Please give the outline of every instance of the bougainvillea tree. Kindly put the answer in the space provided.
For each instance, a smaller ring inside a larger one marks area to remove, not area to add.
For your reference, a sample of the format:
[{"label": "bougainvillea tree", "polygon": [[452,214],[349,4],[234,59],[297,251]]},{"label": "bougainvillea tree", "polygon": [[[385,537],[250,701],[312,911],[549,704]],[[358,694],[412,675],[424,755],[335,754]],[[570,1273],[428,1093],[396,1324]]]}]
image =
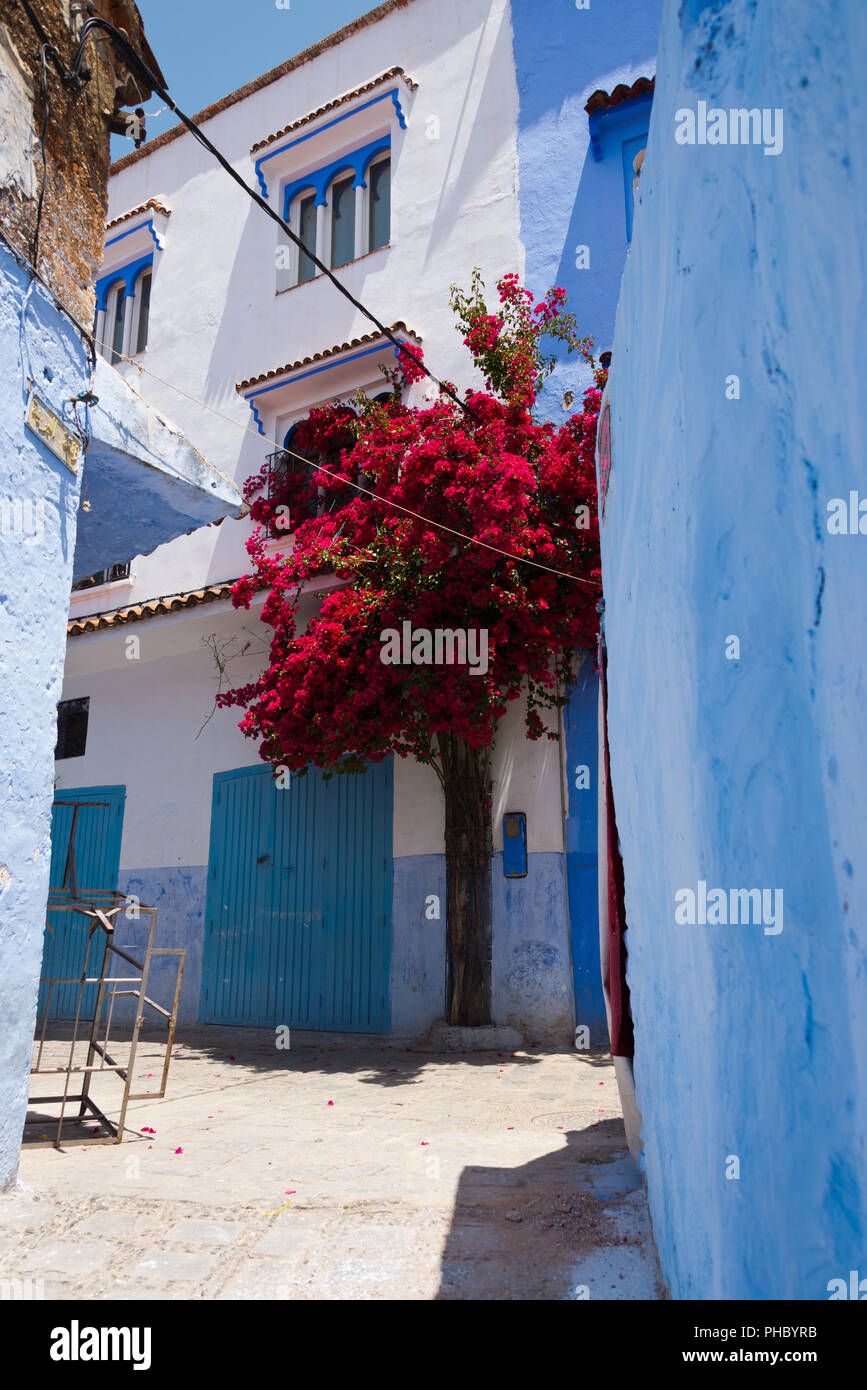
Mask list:
[{"label": "bougainvillea tree", "polygon": [[[401,389],[421,377],[419,348],[403,348],[387,399],[314,409],[296,431],[281,469],[249,478],[245,490],[258,528],[247,544],[254,571],[235,585],[234,605],[248,607],[255,592],[268,589],[261,618],[273,629],[269,666],[253,684],[220,696],[220,702],[244,707],[241,730],[259,741],[262,758],[292,775],[312,766],[347,775],[392,755],[411,757],[435,770],[444,794],[447,888],[448,1020],[474,1026],[490,1021],[491,825],[491,754],[499,721],[512,701],[523,699],[527,738],[556,737],[542,714],[563,704],[576,648],[595,650],[600,579],[594,449],[604,371],[595,365],[558,288],[537,304],[513,274],[498,281],[499,307],[490,313],[478,271],[468,292],[452,288],[452,304],[464,342],[485,378],[487,390],[467,390],[464,407],[445,394],[416,408],[402,404]],[[558,427],[534,417],[537,394],[556,359],[541,352],[544,338],[556,338],[591,363],[594,384],[584,394],[583,409]],[[307,580],[332,573],[340,585],[319,592],[318,611],[304,625],[298,607]],[[292,537],[285,555],[271,556],[267,538]]]}]

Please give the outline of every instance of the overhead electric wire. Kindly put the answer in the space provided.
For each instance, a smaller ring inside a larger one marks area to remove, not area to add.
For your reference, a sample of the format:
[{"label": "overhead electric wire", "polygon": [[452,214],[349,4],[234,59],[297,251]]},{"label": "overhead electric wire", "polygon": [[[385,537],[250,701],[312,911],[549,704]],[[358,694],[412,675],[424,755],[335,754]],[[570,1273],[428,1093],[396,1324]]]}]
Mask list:
[{"label": "overhead electric wire", "polygon": [[[589,580],[509,552],[427,517],[348,479],[344,474],[334,472],[273,440],[267,440],[275,446],[275,452],[286,454],[338,481],[429,526],[442,530],[472,544],[504,556],[517,563],[522,563],[594,588],[602,588],[598,581]],[[241,423],[188,393],[174,383],[164,379],[131,357],[118,352],[116,355],[151,377],[156,381],[259,440],[263,437],[259,432]],[[97,342],[95,346],[111,348],[105,342]]]},{"label": "overhead electric wire", "polygon": [[[602,588],[600,582],[586,579],[503,550],[411,510],[352,481],[341,474],[336,473],[281,445],[275,440],[265,440],[272,443],[276,452],[285,453],[350,487],[425,524],[452,534],[458,538],[501,555],[517,563],[525,564],[596,589]],[[213,414],[218,418],[260,441],[262,437],[261,433],[243,424],[155,373],[132,357],[117,352],[117,357],[135,367],[138,371],[151,377],[158,383]],[[4,231],[0,228],[0,239],[5,242],[16,257],[46,289],[82,335],[95,358],[96,348],[105,348],[113,352],[111,345],[97,339],[57,297],[51,287],[29,262]]]}]

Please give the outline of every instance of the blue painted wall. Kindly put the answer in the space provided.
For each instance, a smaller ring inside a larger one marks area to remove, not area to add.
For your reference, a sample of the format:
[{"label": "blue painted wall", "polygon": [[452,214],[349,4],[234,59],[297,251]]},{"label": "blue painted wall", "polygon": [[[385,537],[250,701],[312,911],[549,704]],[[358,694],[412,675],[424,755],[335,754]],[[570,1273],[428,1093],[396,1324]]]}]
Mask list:
[{"label": "blue painted wall", "polygon": [[[528,856],[528,875],[522,879],[505,879],[502,852],[496,852],[492,864],[492,1013],[494,1024],[515,1027],[528,1042],[568,1047],[573,1035],[573,1003],[571,987],[570,946],[566,909],[566,874],[563,854],[532,851]],[[435,1020],[444,1016],[446,971],[445,923],[446,873],[444,854],[401,856],[394,859],[391,977],[391,1030],[396,1034],[411,1036],[424,1033]],[[440,898],[440,920],[425,918],[425,900],[433,894]]]},{"label": "blue painted wall", "polygon": [[[867,52],[867,24],[861,0],[818,6],[805,0],[670,1],[665,8],[657,88],[633,242],[619,306],[611,380],[613,460],[603,536],[612,774],[625,869],[630,984],[636,1032],[636,1078],[650,1199],[662,1268],[675,1298],[826,1299],[829,1281],[865,1267],[867,1216],[867,996],[867,781],[866,777],[867,535],[830,535],[827,503],[864,487],[864,285],[867,281],[867,122],[861,95]],[[785,145],[776,157],[753,145],[681,146],[674,141],[675,111],[710,106],[782,109]],[[783,930],[767,935],[762,925],[679,925],[674,894],[700,881],[725,888],[782,888]],[[740,398],[726,398],[726,378],[739,376]],[[740,639],[740,659],[725,658],[730,636]],[[725,1177],[729,1155],[739,1159],[740,1178]]]},{"label": "blue painted wall", "polygon": [[[0,533],[0,810],[0,1017],[0,1190],[14,1178],[26,1105],[51,853],[50,839],[57,701],[60,695],[65,648],[65,626],[72,572],[79,481],[25,426],[26,378],[32,377],[43,400],[61,415],[65,399],[87,387],[90,375],[88,356],[77,332],[39,285],[33,285],[7,248],[0,243],[0,458],[2,462]],[[21,503],[22,525],[16,525],[14,503]],[[29,515],[32,523],[25,533],[24,517]]]},{"label": "blue painted wall", "polygon": [[[519,96],[518,160],[520,224],[526,256],[525,281],[540,297],[551,285],[565,288],[582,332],[594,337],[596,354],[611,348],[620,283],[628,248],[628,222],[621,142],[633,132],[635,113],[613,115],[603,129],[601,161],[591,151],[589,118],[584,108],[592,93],[654,75],[662,0],[591,0],[590,9],[577,9],[573,0],[512,0],[514,55]],[[598,934],[596,749],[598,681],[586,661],[565,711],[566,752],[570,792],[567,824],[567,881],[576,1023],[588,1024],[594,1043],[607,1042],[607,1026],[601,989]],[[539,398],[539,414],[559,424],[581,407],[581,394],[591,380],[583,362],[567,359],[557,345],[560,360]],[[579,763],[591,765],[591,787],[577,791],[573,768]],[[578,269],[576,247],[588,247],[589,268]],[[563,396],[568,389],[574,393],[574,404],[564,409]],[[646,128],[643,108],[638,128]],[[562,918],[566,903],[557,909]]]},{"label": "blue painted wall", "polygon": [[[598,88],[610,92],[621,82],[630,87],[637,77],[654,75],[662,0],[592,0],[590,9],[577,9],[573,0],[512,0],[514,52],[519,97],[518,168],[521,234],[526,252],[526,283],[540,296],[552,285],[565,287],[582,332],[593,335],[598,353],[611,347],[618,293],[627,249],[627,215],[620,147],[612,140],[597,163],[590,149],[589,118],[583,107]],[[561,397],[568,388],[576,392],[576,409],[580,408],[579,384],[590,380],[574,360],[555,369],[540,403],[544,415],[560,423],[565,417]],[[590,249],[589,269],[577,269],[575,248],[582,244]]]},{"label": "blue painted wall", "polygon": [[[186,948],[178,1017],[187,1023],[199,1021],[207,882],[207,865],[187,867],[121,870],[119,884],[121,891],[158,910],[155,942],[159,947]],[[154,957],[146,993],[165,1008],[170,1008],[174,994],[177,964],[173,957]],[[117,943],[139,959],[137,952],[145,947],[148,929],[147,917],[136,919],[124,916],[118,920]],[[117,1018],[130,1018],[130,1009],[124,1012],[122,1000],[114,1006]],[[158,1016],[151,1010],[147,1010],[148,1026],[156,1026]]]},{"label": "blue painted wall", "polygon": [[602,985],[599,938],[598,853],[598,712],[599,682],[591,657],[586,657],[583,663],[569,702],[564,711],[568,789],[568,813],[566,821],[567,869],[576,1024],[589,1027],[591,1045],[607,1045],[608,1033]]},{"label": "blue painted wall", "polygon": [[[391,1028],[396,1035],[414,1036],[425,1033],[434,1021],[443,1016],[445,1005],[446,957],[445,927],[446,899],[446,877],[445,856],[441,854],[420,854],[394,857],[391,956]],[[426,917],[426,899],[433,896],[439,899],[439,919]]]},{"label": "blue painted wall", "polygon": [[573,1038],[573,1006],[569,932],[567,923],[565,858],[561,853],[537,852],[528,854],[528,872],[526,878],[506,879],[503,873],[503,854],[498,852],[493,855],[492,936],[492,1011],[495,1024],[514,1026],[529,1045],[568,1046]]},{"label": "blue painted wall", "polygon": [[[0,254],[0,461],[0,767],[0,995],[0,1190],[14,1180],[26,1107],[48,889],[57,702],[61,694],[69,599],[76,557],[83,574],[151,548],[203,522],[235,513],[239,499],[236,487],[214,471],[173,425],[150,409],[100,358],[95,365],[73,323],[2,242]],[[81,470],[76,476],[24,425],[29,387],[58,416],[72,422],[71,398],[87,391],[96,379],[100,404],[90,415],[92,437],[86,461],[92,508],[81,513],[85,546],[77,547]]]}]

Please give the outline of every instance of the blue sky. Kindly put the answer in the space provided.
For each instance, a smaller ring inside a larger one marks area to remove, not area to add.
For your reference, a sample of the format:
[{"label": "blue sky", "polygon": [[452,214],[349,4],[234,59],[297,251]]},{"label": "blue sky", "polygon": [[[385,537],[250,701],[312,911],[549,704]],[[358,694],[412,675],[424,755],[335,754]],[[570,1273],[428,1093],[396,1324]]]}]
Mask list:
[{"label": "blue sky", "polygon": [[[378,0],[280,0],[289,7],[280,9],[274,0],[148,0],[137,0],[150,46],[159,63],[173,99],[189,116],[376,7]],[[146,122],[149,139],[177,123],[169,110]],[[116,160],[133,148],[132,142],[121,137],[112,137],[112,157]],[[162,103],[154,97],[145,105],[148,112],[155,112]]]}]

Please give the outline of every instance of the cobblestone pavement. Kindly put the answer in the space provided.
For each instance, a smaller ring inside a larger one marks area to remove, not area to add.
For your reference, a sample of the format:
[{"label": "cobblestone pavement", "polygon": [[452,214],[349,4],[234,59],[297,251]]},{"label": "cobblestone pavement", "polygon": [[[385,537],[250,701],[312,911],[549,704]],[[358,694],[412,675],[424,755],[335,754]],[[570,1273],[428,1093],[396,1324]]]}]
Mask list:
[{"label": "cobblestone pavement", "polygon": [[[654,1299],[662,1296],[644,1194],[626,1147],[613,1068],[605,1054],[523,1052],[431,1055],[392,1038],[364,1040],[293,1034],[291,1050],[279,1051],[273,1035],[259,1030],[211,1028],[186,1033],[176,1045],[166,1099],[131,1101],[122,1145],[94,1145],[85,1131],[63,1149],[24,1150],[17,1188],[0,1198],[0,1284],[7,1297],[150,1299]],[[156,1047],[140,1047],[134,1090],[159,1086]],[[116,1078],[99,1078],[96,1098],[109,1115]]]}]

